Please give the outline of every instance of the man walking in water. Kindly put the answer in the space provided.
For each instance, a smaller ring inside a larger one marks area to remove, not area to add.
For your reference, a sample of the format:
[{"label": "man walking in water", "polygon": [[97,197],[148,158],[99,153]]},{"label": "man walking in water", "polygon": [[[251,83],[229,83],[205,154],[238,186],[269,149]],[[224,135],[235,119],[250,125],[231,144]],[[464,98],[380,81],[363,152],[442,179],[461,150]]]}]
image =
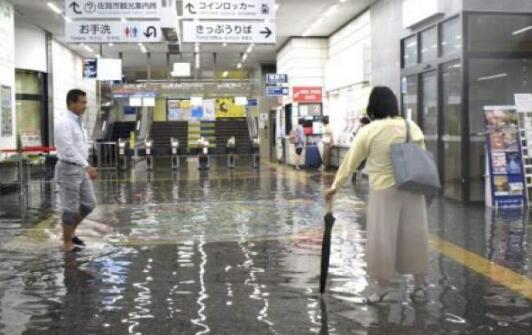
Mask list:
[{"label": "man walking in water", "polygon": [[75,89],[68,92],[67,101],[68,112],[55,124],[55,143],[59,160],[56,167],[56,180],[59,187],[59,192],[61,201],[64,248],[65,252],[73,252],[81,250],[80,246],[85,246],[84,242],[76,236],[76,230],[81,221],[89,215],[96,206],[96,201],[92,181],[97,178],[97,170],[88,163],[88,143],[82,122],[80,117],[85,113],[87,102],[86,93],[80,90]]}]

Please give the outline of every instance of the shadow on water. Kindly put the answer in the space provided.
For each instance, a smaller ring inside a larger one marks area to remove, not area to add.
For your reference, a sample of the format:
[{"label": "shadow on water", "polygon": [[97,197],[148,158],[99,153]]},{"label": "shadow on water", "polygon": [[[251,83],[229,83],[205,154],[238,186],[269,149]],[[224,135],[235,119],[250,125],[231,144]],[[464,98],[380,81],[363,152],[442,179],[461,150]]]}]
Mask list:
[{"label": "shadow on water", "polygon": [[[364,303],[368,285],[365,261],[366,226],[364,196],[358,197],[350,190],[339,195],[335,208],[336,223],[333,233],[328,293],[321,300],[318,294],[319,270],[324,207],[320,196],[327,185],[321,173],[264,167],[259,171],[241,167],[232,172],[215,164],[209,172],[185,168],[177,172],[157,171],[151,174],[110,174],[96,183],[99,207],[79,229],[89,246],[79,254],[64,254],[60,249],[60,229],[57,218],[41,223],[58,206],[52,191],[39,207],[37,196],[32,201],[36,209],[24,218],[12,208],[0,205],[0,258],[0,334],[13,334],[285,334],[529,334],[532,326],[532,306],[529,300],[473,272],[432,250],[429,282],[429,301],[425,304],[414,304],[409,297],[412,287],[411,280],[400,277],[393,285],[398,297],[391,303],[368,305]],[[430,208],[430,228],[433,233],[530,278],[529,260],[531,240],[528,212],[516,211],[492,212],[439,200]],[[362,193],[367,186],[359,185],[356,189]]]}]

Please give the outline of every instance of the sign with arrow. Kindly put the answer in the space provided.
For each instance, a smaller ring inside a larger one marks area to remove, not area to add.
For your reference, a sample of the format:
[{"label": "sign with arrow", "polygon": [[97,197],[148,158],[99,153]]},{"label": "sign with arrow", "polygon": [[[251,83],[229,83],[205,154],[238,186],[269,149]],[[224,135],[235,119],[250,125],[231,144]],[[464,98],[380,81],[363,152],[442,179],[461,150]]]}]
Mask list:
[{"label": "sign with arrow", "polygon": [[159,21],[129,21],[125,22],[115,21],[90,21],[79,21],[67,22],[65,25],[65,37],[67,42],[78,43],[107,43],[111,42],[122,43],[145,43],[160,42],[162,35]]},{"label": "sign with arrow", "polygon": [[159,19],[161,15],[161,0],[65,0],[65,14],[72,19],[91,19],[114,18],[148,18]]},{"label": "sign with arrow", "polygon": [[183,21],[183,42],[216,43],[245,43],[272,44],[276,44],[276,37],[275,24],[253,21]]},{"label": "sign with arrow", "polygon": [[183,17],[186,18],[219,19],[242,19],[246,20],[261,19],[271,19],[275,17],[275,0],[183,0]]}]

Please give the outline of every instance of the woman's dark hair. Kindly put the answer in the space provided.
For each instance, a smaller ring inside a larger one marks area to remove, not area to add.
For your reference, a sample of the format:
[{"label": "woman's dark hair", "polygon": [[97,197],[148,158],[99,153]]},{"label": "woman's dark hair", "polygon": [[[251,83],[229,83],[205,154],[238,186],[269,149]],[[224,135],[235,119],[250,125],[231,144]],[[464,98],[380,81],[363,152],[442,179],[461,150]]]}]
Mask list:
[{"label": "woman's dark hair", "polygon": [[322,123],[326,125],[330,124],[329,123],[329,116],[324,116],[322,120]]},{"label": "woman's dark hair", "polygon": [[399,111],[398,102],[396,97],[392,90],[388,87],[378,86],[373,89],[371,93],[369,98],[369,102],[367,108],[367,114],[370,119],[375,120],[388,118],[395,117],[399,115]]},{"label": "woman's dark hair", "polygon": [[305,119],[303,118],[299,118],[298,121],[299,126],[300,125],[304,125],[305,121]]}]

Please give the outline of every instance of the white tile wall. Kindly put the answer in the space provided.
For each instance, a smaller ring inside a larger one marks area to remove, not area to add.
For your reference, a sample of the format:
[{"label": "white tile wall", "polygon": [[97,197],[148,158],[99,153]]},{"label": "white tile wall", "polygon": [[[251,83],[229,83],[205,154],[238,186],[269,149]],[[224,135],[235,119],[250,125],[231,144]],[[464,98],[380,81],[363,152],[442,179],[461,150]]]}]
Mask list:
[{"label": "white tile wall", "polygon": [[89,138],[93,135],[92,134],[98,111],[96,89],[96,80],[84,80],[82,77],[82,58],[78,55],[55,40],[52,43],[53,100],[54,109],[53,114],[55,120],[63,114],[67,112],[66,100],[66,96],[69,90],[77,88],[87,92],[88,107],[84,117],[85,126],[86,126]]}]

